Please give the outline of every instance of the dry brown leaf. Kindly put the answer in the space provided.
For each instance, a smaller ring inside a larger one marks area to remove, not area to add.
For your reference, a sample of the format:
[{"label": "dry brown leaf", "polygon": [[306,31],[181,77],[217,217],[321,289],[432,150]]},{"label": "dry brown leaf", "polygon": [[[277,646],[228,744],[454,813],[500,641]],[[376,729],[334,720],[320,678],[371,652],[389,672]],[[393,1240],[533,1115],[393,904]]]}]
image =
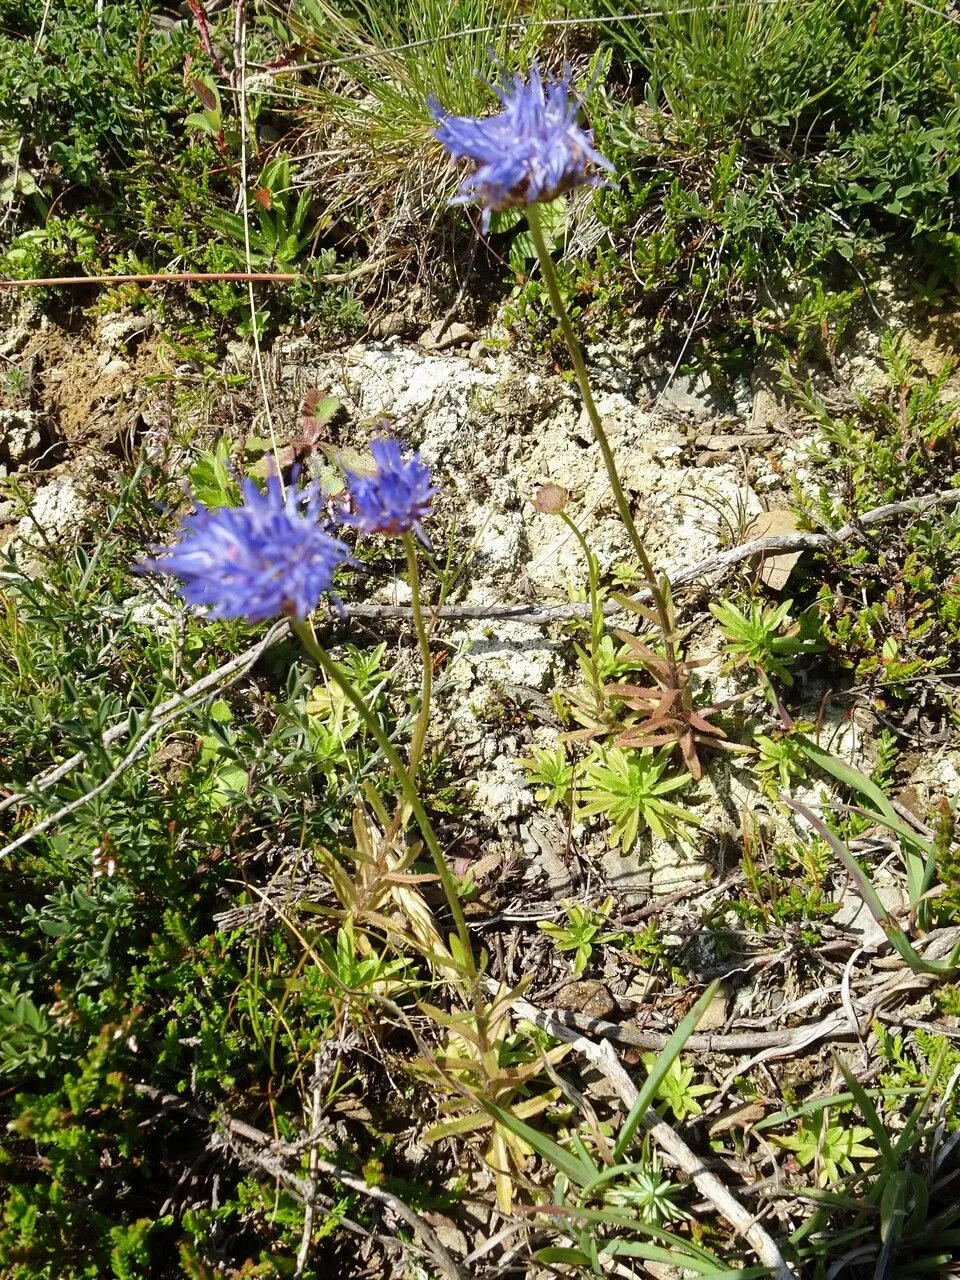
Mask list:
[{"label": "dry brown leaf", "polygon": [[[782,508],[761,513],[752,521],[746,532],[746,540],[795,534],[800,531],[795,516],[789,511]],[[790,575],[802,552],[796,551],[761,555],[758,572],[761,581],[772,590],[779,591],[785,587]]]}]

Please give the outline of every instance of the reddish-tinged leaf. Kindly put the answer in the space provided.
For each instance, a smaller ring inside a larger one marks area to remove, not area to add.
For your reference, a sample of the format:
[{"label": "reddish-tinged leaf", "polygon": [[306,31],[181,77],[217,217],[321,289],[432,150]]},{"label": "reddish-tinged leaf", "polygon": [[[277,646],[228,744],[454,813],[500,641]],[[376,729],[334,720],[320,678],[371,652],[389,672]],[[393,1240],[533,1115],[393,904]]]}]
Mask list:
[{"label": "reddish-tinged leaf", "polygon": [[682,737],[679,742],[680,749],[687,769],[691,776],[696,780],[700,780],[703,770],[697,752],[693,735],[687,734]]},{"label": "reddish-tinged leaf", "polygon": [[215,112],[219,106],[217,95],[211,88],[211,87],[198,78],[193,78],[190,83],[190,86],[206,111]]},{"label": "reddish-tinged leaf", "polygon": [[707,657],[695,658],[686,657],[682,664],[686,672],[694,669],[708,665],[713,659]]},{"label": "reddish-tinged leaf", "polygon": [[604,693],[623,702],[633,710],[640,711],[655,710],[661,706],[662,689],[654,688],[647,689],[634,686],[625,686],[609,685],[604,687]]},{"label": "reddish-tinged leaf", "polygon": [[654,651],[630,633],[617,630],[615,634],[621,640],[646,662],[663,663],[663,659]]},{"label": "reddish-tinged leaf", "polygon": [[678,742],[681,735],[676,731],[667,733],[655,734],[649,734],[644,730],[638,729],[634,731],[628,731],[615,740],[613,746],[618,747],[634,747],[639,749],[650,748]]},{"label": "reddish-tinged leaf", "polygon": [[563,742],[584,741],[588,741],[596,737],[604,731],[604,726],[595,726],[576,730],[566,731],[558,736],[558,741]]},{"label": "reddish-tinged leaf", "polygon": [[694,711],[688,712],[687,717],[688,722],[692,729],[702,733],[721,738],[725,738],[726,734],[720,727],[710,724],[706,717],[715,713],[716,709],[711,708],[701,713]]}]

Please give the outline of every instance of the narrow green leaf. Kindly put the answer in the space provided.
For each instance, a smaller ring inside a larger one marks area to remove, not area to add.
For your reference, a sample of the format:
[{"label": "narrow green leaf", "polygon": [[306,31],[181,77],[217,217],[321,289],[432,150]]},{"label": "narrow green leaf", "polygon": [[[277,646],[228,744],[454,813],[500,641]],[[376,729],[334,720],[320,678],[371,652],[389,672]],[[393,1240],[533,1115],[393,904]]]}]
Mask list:
[{"label": "narrow green leaf", "polygon": [[[752,1131],[757,1132],[791,1123],[802,1116],[814,1113],[827,1107],[841,1106],[854,1101],[853,1095],[849,1093],[842,1093],[810,1099],[799,1106],[779,1111],[763,1118],[751,1126]],[[882,1098],[907,1096],[921,1092],[918,1086],[885,1089],[865,1090],[868,1096]]]},{"label": "narrow green leaf", "polygon": [[548,1247],[540,1250],[534,1255],[537,1261],[546,1264],[567,1264],[575,1266],[586,1266],[589,1262],[585,1253],[581,1250],[572,1248]]},{"label": "narrow green leaf", "polygon": [[874,888],[869,878],[843,843],[811,809],[790,797],[783,797],[784,802],[802,816],[832,848],[855,881],[867,906],[893,946],[912,970],[917,973],[950,974],[956,970],[960,951],[959,946],[944,963],[937,963],[925,960],[913,947],[908,937],[892,917]]},{"label": "narrow green leaf", "polygon": [[[907,1173],[907,1198],[913,1202],[904,1228],[905,1234],[912,1234],[918,1231],[926,1224],[929,1207],[929,1189],[926,1179],[918,1173]],[[938,1237],[938,1243],[942,1243],[942,1238]]]},{"label": "narrow green leaf", "polygon": [[704,992],[694,1006],[679,1024],[659,1057],[657,1064],[640,1089],[638,1097],[626,1119],[613,1151],[613,1157],[616,1162],[622,1161],[638,1127],[649,1110],[662,1082],[681,1053],[687,1040],[714,999],[719,987],[719,980],[715,980]]},{"label": "narrow green leaf", "polygon": [[793,740],[812,763],[839,781],[852,792],[869,800],[882,823],[903,841],[907,864],[908,888],[911,904],[915,904],[927,889],[932,872],[932,845],[901,821],[883,791],[868,777],[855,767],[837,758],[802,735],[797,735]]},{"label": "narrow green leaf", "polygon": [[770,1274],[768,1268],[729,1269],[712,1253],[692,1241],[650,1224],[641,1222],[634,1213],[628,1210],[593,1210],[564,1205],[560,1207],[540,1207],[536,1212],[549,1214],[550,1218],[567,1217],[575,1222],[609,1226],[642,1234],[659,1243],[640,1245],[646,1252],[633,1256],[642,1256],[652,1261],[660,1261],[681,1269],[691,1270],[708,1277],[722,1277],[726,1280],[757,1280]]},{"label": "narrow green leaf", "polygon": [[896,1174],[898,1167],[898,1162],[884,1124],[873,1102],[867,1094],[864,1088],[841,1059],[834,1053],[834,1059],[844,1078],[848,1088],[859,1108],[862,1116],[874,1137],[882,1155],[885,1168],[890,1174]]},{"label": "narrow green leaf", "polygon": [[479,1097],[479,1102],[487,1113],[511,1133],[525,1142],[539,1155],[557,1170],[566,1174],[571,1181],[582,1187],[591,1181],[599,1172],[594,1164],[579,1159],[566,1149],[542,1133],[499,1106]]},{"label": "narrow green leaf", "polygon": [[894,1242],[901,1232],[905,1213],[903,1207],[907,1191],[906,1176],[898,1172],[882,1179],[882,1192],[880,1196],[880,1238],[885,1245],[889,1245],[892,1237]]}]

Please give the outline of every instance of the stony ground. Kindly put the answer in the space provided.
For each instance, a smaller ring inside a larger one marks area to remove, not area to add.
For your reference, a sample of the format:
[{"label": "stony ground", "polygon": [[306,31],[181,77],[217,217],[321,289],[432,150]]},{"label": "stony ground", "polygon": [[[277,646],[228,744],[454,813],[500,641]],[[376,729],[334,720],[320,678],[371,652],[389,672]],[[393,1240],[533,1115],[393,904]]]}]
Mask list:
[{"label": "stony ground", "polygon": [[[580,548],[568,528],[535,510],[531,501],[543,483],[558,483],[572,493],[571,511],[605,573],[629,558],[629,544],[608,492],[607,479],[574,385],[502,349],[510,344],[495,325],[482,339],[461,323],[450,325],[438,345],[434,325],[418,341],[371,339],[326,352],[307,334],[279,338],[266,354],[265,380],[269,409],[250,386],[234,391],[174,360],[150,314],[118,314],[69,329],[23,306],[8,316],[0,357],[26,372],[0,417],[4,474],[20,478],[32,495],[27,516],[9,498],[0,509],[0,538],[7,547],[67,538],[97,508],[104,480],[119,464],[131,465],[139,449],[173,471],[184,465],[184,443],[208,442],[221,433],[238,442],[274,429],[280,442],[296,441],[304,404],[310,394],[335,397],[343,408],[312,445],[351,446],[387,423],[422,454],[443,481],[440,516],[456,520],[469,567],[450,607],[481,612],[512,604],[530,606],[533,622],[492,616],[444,622],[441,641],[449,656],[438,691],[445,713],[436,726],[477,776],[476,809],[508,858],[522,855],[543,867],[554,891],[569,891],[571,874],[534,815],[536,807],[516,761],[531,740],[547,745],[557,724],[547,696],[571,674],[569,645],[557,621],[538,621],[536,607],[563,604],[584,587],[585,569]],[[725,398],[704,375],[657,376],[642,344],[626,341],[589,352],[600,409],[652,558],[671,578],[739,542],[796,529],[788,510],[793,485],[812,487],[816,476],[806,459],[814,428],[780,388],[774,367],[760,365]],[[695,849],[642,845],[630,858],[607,850],[593,869],[635,904],[703,879],[708,842],[730,834],[730,811],[771,807],[751,784],[749,770],[721,757],[700,790],[698,812],[705,821]],[[705,611],[702,581],[684,601],[684,628],[714,701],[738,696],[737,681],[721,674],[718,639]],[[879,376],[875,324],[837,364],[835,393],[869,389]],[[825,742],[851,759],[869,762],[870,748],[854,717],[832,725],[828,711]],[[364,607],[405,604],[409,590],[401,578],[377,582]],[[505,697],[530,716],[519,738],[497,724]],[[238,342],[223,363],[222,376],[250,371],[254,353]],[[766,561],[767,581],[783,587],[796,554]],[[951,767],[918,760],[917,781],[949,782]],[[915,351],[936,368],[936,342],[912,339]],[[577,831],[578,846],[593,836]]]},{"label": "stony ground", "polygon": [[[541,1011],[618,1045],[628,1065],[663,1045],[688,1001],[666,971],[651,976],[622,953],[608,953],[598,976],[574,981],[536,924],[562,918],[564,903],[615,898],[615,924],[640,928],[652,918],[689,973],[725,981],[689,1050],[709,1062],[714,1091],[705,1105],[714,1136],[736,1132],[745,1121],[736,1082],[758,1067],[767,1081],[766,1105],[802,1080],[837,1080],[828,1047],[863,1045],[867,1026],[876,1018],[959,1033],[932,1005],[929,980],[890,962],[883,934],[852,883],[837,873],[832,891],[840,905],[812,953],[796,927],[755,935],[727,911],[744,877],[738,854],[747,838],[766,848],[795,837],[791,818],[762,792],[748,762],[738,755],[710,755],[706,775],[683,796],[701,823],[687,839],[666,841],[646,833],[628,855],[608,846],[598,822],[570,823],[537,803],[521,763],[533,746],[555,745],[562,729],[550,694],[575,680],[568,622],[548,610],[582,598],[585,570],[578,542],[559,521],[536,511],[531,501],[542,484],[554,481],[572,494],[570,511],[606,573],[628,558],[629,546],[608,493],[602,462],[572,384],[515,353],[496,326],[481,336],[455,323],[441,339],[370,338],[341,349],[324,349],[307,333],[281,336],[266,352],[263,375],[236,389],[229,375],[249,373],[254,355],[236,343],[215,376],[176,361],[149,314],[112,315],[62,328],[54,318],[23,308],[8,311],[0,341],[0,358],[25,373],[0,406],[2,472],[23,491],[0,505],[0,542],[22,560],[45,540],[68,540],[97,508],[117,467],[131,468],[141,450],[155,465],[182,472],[188,450],[224,434],[238,442],[271,432],[308,462],[324,444],[349,448],[385,421],[428,460],[443,484],[437,527],[456,523],[455,562],[465,566],[434,629],[440,654],[432,745],[447,754],[452,775],[469,780],[453,851],[458,874],[472,873],[478,891],[468,910],[493,958],[492,973],[507,984],[535,974],[528,996]],[[793,486],[811,487],[817,479],[807,457],[814,427],[780,386],[773,366],[758,367],[726,396],[705,375],[664,377],[636,339],[590,352],[600,408],[653,559],[671,578],[748,539],[795,530],[789,510]],[[720,636],[706,608],[719,582],[715,575],[676,593],[685,644],[711,702],[762,714],[762,701],[749,680],[722,670]],[[402,577],[378,570],[352,608],[347,637],[392,639],[397,676],[415,686],[414,652],[402,614],[410,596]],[[825,686],[813,673],[796,694],[829,751],[870,772],[877,720],[870,712],[824,704]],[[919,816],[929,800],[960,785],[960,751],[951,735],[914,750],[899,795]],[[864,328],[830,373],[816,374],[825,394],[848,395],[877,377],[876,333]],[[907,905],[893,845],[877,830],[861,847],[879,862],[877,887],[889,911],[903,919]],[[760,1146],[733,1161],[745,1185],[760,1188],[783,1173],[776,1157]],[[794,553],[743,566],[783,593],[798,556]],[[477,1248],[497,1225],[487,1212],[467,1239],[467,1220],[444,1225],[451,1247]],[[306,440],[303,424],[319,392],[342,406],[321,433]],[[731,943],[722,951],[701,933],[704,919],[728,921]],[[588,1072],[588,1095],[600,1107],[611,1086]],[[919,356],[935,367],[938,348],[904,333]],[[772,1225],[788,1231],[793,1221],[786,1207]],[[503,617],[508,605],[524,606],[525,616]],[[943,955],[953,935],[930,943]]]}]

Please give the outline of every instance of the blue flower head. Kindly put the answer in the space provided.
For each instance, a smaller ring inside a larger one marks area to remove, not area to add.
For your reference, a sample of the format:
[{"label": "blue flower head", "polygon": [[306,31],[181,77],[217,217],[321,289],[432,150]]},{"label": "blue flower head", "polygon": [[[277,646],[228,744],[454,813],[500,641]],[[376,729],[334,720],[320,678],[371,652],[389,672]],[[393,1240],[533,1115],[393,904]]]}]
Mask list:
[{"label": "blue flower head", "polygon": [[351,559],[347,546],[327,533],[320,521],[321,498],[316,483],[301,493],[291,486],[285,496],[278,475],[269,476],[265,493],[249,478],[242,483],[243,505],[213,509],[198,505],[194,513],[183,518],[176,542],[158,550],[156,558],[142,562],[137,569],[173,575],[181,580],[183,597],[188,604],[207,607],[212,618],[244,618],[254,623],[285,614],[302,621],[315,609],[322,595],[331,589],[333,574],[339,565]]},{"label": "blue flower head", "polygon": [[416,452],[407,460],[403,459],[400,443],[395,438],[373,441],[370,448],[376,469],[370,474],[346,470],[346,479],[352,507],[343,517],[345,522],[355,526],[364,533],[378,533],[393,537],[401,536],[412,529],[422,537],[418,523],[428,515],[437,489],[432,485],[430,471]]},{"label": "blue flower head", "polygon": [[505,89],[493,87],[504,108],[498,115],[482,118],[450,116],[431,96],[427,105],[438,124],[433,133],[455,159],[474,161],[476,168],[463,182],[453,203],[478,202],[484,206],[482,221],[484,231],[488,230],[491,211],[551,200],[581,184],[597,184],[599,179],[587,171],[594,165],[612,172],[613,166],[593,149],[591,133],[576,124],[579,102],[571,95],[569,68],[559,80],[542,81],[538,67],[534,63],[526,81],[518,74]]}]

